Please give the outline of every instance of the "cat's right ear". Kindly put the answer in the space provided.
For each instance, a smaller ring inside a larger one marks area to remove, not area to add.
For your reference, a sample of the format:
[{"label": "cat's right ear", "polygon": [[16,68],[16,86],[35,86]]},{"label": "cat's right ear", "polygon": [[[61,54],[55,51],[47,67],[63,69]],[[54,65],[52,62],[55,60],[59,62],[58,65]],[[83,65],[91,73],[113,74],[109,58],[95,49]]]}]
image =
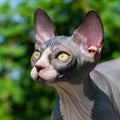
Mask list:
[{"label": "cat's right ear", "polygon": [[40,8],[37,8],[35,11],[34,15],[34,19],[35,31],[35,37],[37,41],[36,40],[36,44],[40,44],[39,45],[47,41],[53,37],[55,36],[55,27],[49,16],[47,15],[45,11]]}]

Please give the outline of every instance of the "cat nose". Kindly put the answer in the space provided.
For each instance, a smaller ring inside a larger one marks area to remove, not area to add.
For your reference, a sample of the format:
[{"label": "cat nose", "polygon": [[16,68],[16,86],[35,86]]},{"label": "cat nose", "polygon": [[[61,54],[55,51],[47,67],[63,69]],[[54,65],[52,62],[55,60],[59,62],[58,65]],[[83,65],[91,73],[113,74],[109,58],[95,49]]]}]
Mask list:
[{"label": "cat nose", "polygon": [[38,72],[43,69],[45,69],[45,67],[41,66],[35,65],[37,72]]}]

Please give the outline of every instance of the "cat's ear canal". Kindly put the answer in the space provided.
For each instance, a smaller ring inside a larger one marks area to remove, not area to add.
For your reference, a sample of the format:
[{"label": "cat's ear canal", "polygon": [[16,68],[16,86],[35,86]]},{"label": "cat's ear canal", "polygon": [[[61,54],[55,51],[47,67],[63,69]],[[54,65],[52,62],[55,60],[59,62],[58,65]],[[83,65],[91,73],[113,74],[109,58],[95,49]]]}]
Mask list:
[{"label": "cat's ear canal", "polygon": [[75,30],[72,36],[74,41],[75,42],[79,44],[81,48],[86,51],[87,50],[89,54],[92,54],[96,52],[101,52],[102,44],[103,44],[103,40],[104,32],[102,22],[100,18],[96,12],[95,11],[91,11],[89,12],[88,12],[80,26]]},{"label": "cat's ear canal", "polygon": [[41,44],[47,41],[53,37],[55,36],[55,27],[52,21],[48,15],[47,15],[45,11],[40,8],[37,8],[34,14],[34,18],[35,32],[35,37],[37,41],[37,44]]}]

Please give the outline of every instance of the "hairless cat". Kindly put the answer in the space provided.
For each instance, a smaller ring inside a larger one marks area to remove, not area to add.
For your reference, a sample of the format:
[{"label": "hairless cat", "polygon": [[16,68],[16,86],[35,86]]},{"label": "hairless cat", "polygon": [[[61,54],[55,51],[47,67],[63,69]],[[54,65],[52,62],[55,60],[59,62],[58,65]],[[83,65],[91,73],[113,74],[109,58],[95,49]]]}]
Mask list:
[{"label": "hairless cat", "polygon": [[32,67],[31,74],[32,78],[37,81],[44,85],[49,86],[53,86],[57,91],[59,95],[56,104],[53,109],[52,114],[52,120],[120,120],[120,58],[103,63],[97,65],[98,61],[100,60],[101,52],[103,44],[103,37],[104,35],[102,21],[98,15],[95,11],[91,11],[87,13],[79,27],[75,30],[71,36],[55,36],[55,27],[49,16],[48,16],[44,10],[38,8],[35,12],[34,16],[35,32],[35,36],[36,40],[35,47],[31,60]]}]

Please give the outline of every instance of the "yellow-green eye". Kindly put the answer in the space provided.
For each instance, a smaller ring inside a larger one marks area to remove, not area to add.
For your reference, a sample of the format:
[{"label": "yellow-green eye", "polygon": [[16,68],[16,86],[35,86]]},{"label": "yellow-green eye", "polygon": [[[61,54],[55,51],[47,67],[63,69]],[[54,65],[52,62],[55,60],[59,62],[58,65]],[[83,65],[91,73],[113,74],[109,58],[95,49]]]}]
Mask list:
[{"label": "yellow-green eye", "polygon": [[58,60],[63,61],[68,60],[69,56],[67,53],[60,53],[57,58]]},{"label": "yellow-green eye", "polygon": [[35,51],[33,55],[33,56],[35,59],[39,59],[40,57],[40,52],[36,51]]}]

